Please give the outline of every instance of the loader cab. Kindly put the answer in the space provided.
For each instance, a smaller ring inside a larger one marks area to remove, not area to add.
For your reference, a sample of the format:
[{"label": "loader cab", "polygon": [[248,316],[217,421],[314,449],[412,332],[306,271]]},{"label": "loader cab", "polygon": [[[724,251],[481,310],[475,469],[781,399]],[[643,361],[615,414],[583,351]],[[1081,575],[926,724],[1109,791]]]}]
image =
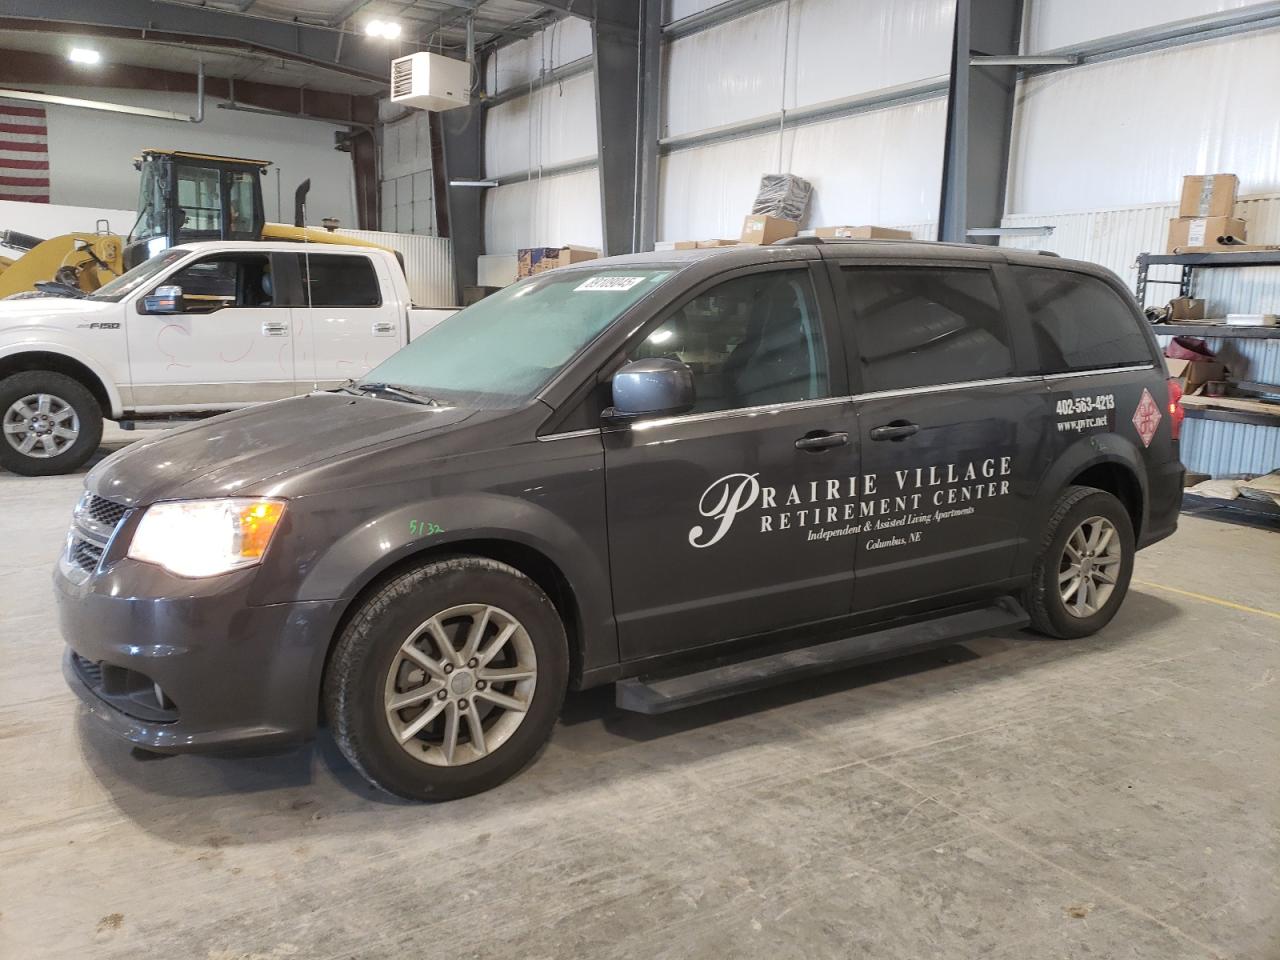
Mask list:
[{"label": "loader cab", "polygon": [[172,151],[147,150],[134,162],[141,175],[137,218],[124,247],[124,268],[128,270],[168,247],[188,242],[212,240],[261,240],[265,219],[261,180],[269,162]]}]

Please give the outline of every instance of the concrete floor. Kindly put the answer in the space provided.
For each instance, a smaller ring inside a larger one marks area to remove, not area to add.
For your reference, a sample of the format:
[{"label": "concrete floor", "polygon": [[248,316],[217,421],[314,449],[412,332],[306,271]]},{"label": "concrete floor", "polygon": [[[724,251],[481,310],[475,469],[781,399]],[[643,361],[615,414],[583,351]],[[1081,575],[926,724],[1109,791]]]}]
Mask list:
[{"label": "concrete floor", "polygon": [[504,957],[1033,958],[1280,958],[1280,538],[1274,533],[1187,517],[1177,537],[1142,554],[1128,603],[1102,636],[1071,643],[992,639],[653,720],[615,711],[610,689],[572,696],[550,746],[529,770],[491,794],[439,806],[404,805],[374,793],[348,769],[329,740],[281,758],[140,760],[92,726],[59,675],[60,641],[48,605],[48,576],[82,478],[26,479],[0,474],[0,614],[7,660],[0,679],[0,957],[208,958]]}]

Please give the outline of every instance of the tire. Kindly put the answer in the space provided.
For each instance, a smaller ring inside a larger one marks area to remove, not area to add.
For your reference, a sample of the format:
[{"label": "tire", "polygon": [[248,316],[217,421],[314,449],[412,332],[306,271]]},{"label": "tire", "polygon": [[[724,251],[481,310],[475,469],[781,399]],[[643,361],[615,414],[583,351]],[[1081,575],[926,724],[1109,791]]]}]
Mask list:
[{"label": "tire", "polygon": [[[361,605],[344,628],[333,650],[323,684],[324,712],[342,754],[369,782],[389,793],[408,800],[448,800],[484,792],[516,774],[534,757],[551,733],[565,696],[569,663],[565,629],[553,604],[536,584],[513,567],[486,558],[461,556],[424,564],[389,581]],[[472,659],[449,660],[434,622],[457,654],[465,654],[476,625],[482,623]],[[533,681],[483,679],[526,674],[532,661]],[[525,706],[522,711],[497,706],[494,695]],[[489,650],[506,631],[508,638],[496,651]],[[479,749],[472,724],[481,723]],[[453,748],[449,747],[450,722],[454,724]],[[478,662],[486,653],[493,658],[485,663]],[[405,709],[392,709],[403,698]]]},{"label": "tire", "polygon": [[[81,467],[100,446],[103,427],[103,413],[97,400],[85,386],[74,378],[58,372],[38,370],[21,372],[0,380],[0,423],[4,432],[0,437],[0,465],[14,473],[26,476],[44,476],[69,473]],[[73,438],[57,432],[61,431],[74,431]],[[46,436],[54,448],[46,450]],[[32,445],[24,451],[30,439]]]},{"label": "tire", "polygon": [[[1094,488],[1074,486],[1066,488],[1054,507],[1043,536],[1040,553],[1035,562],[1026,604],[1034,631],[1060,639],[1085,637],[1098,631],[1112,619],[1125,598],[1132,573],[1136,545],[1131,520],[1125,507],[1114,495]],[[1077,548],[1091,546],[1089,541],[1096,529],[1099,535],[1091,550]],[[1075,554],[1082,554],[1083,564],[1075,563]]]}]

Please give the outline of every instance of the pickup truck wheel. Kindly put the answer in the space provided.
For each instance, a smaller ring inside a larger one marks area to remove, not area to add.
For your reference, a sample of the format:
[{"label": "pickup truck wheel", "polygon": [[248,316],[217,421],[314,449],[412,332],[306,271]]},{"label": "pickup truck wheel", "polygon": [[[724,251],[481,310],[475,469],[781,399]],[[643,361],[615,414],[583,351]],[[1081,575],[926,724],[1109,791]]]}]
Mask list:
[{"label": "pickup truck wheel", "polygon": [[514,568],[486,558],[461,556],[426,564],[392,579],[357,610],[336,643],[324,681],[325,712],[338,746],[349,761],[374,785],[408,800],[446,800],[475,794],[496,786],[525,767],[549,736],[559,713],[567,684],[568,660],[564,627],[554,606],[538,586]]},{"label": "pickup truck wheel", "polygon": [[29,476],[42,476],[68,473],[82,466],[99,447],[103,426],[102,411],[96,399],[84,385],[67,375],[51,371],[23,371],[0,381],[0,428],[4,434],[0,446],[0,465],[17,474]]},{"label": "pickup truck wheel", "polygon": [[1111,620],[1125,598],[1133,569],[1135,542],[1130,517],[1124,505],[1110,493],[1092,488],[1074,486],[1067,489],[1057,503],[1044,534],[1041,553],[1035,564],[1027,603],[1034,630],[1054,638],[1077,638],[1095,633]]}]

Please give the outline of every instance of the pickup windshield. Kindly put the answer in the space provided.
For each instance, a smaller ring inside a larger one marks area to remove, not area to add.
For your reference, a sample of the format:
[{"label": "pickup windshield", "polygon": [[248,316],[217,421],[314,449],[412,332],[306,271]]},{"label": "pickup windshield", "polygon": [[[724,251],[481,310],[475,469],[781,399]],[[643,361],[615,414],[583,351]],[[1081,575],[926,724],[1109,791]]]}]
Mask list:
[{"label": "pickup windshield", "polygon": [[118,302],[142,288],[158,274],[189,254],[191,250],[175,247],[164,251],[138,265],[104,285],[86,298],[90,300]]},{"label": "pickup windshield", "polygon": [[444,320],[368,373],[360,383],[400,385],[441,402],[455,402],[483,408],[510,408],[530,398],[612,322],[671,275],[671,269],[602,269],[592,270],[553,271],[505,289]]}]

